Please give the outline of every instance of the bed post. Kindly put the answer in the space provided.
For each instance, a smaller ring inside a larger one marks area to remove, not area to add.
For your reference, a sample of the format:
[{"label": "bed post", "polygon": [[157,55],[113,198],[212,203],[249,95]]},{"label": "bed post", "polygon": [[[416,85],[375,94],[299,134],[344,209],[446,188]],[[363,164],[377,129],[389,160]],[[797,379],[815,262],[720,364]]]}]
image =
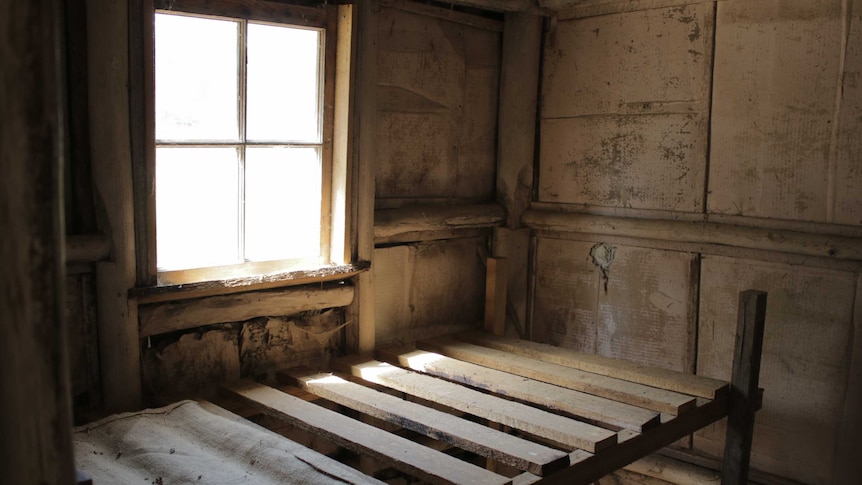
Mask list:
[{"label": "bed post", "polygon": [[722,469],[722,485],[746,484],[748,479],[750,452],[752,443],[755,414],[757,403],[758,386],[767,300],[767,293],[762,291],[749,290],[740,292],[737,325],[730,394],[725,448]]}]

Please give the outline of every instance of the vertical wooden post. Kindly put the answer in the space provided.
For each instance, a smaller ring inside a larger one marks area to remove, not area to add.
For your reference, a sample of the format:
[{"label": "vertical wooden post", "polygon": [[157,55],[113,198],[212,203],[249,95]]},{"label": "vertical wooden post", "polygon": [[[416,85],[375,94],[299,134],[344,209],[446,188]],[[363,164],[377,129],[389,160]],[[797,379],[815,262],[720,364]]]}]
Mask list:
[{"label": "vertical wooden post", "polygon": [[530,12],[506,13],[503,36],[500,93],[499,103],[497,179],[496,186],[498,200],[506,209],[508,214],[506,228],[519,229],[522,212],[529,206],[532,192],[535,148],[542,29],[543,18]]},{"label": "vertical wooden post", "polygon": [[767,299],[767,292],[748,290],[740,293],[737,325],[729,403],[729,409],[725,447],[722,469],[722,485],[746,484],[748,479],[750,452],[752,443],[765,320]]},{"label": "vertical wooden post", "polygon": [[487,259],[486,274],[485,310],[484,331],[490,334],[501,336],[505,334],[506,318],[507,278],[507,258],[491,257]]},{"label": "vertical wooden post", "polygon": [[[352,141],[352,172],[351,200],[353,207],[352,221],[354,249],[354,257],[359,260],[372,261],[374,249],[373,233],[375,188],[375,169],[377,126],[377,22],[378,1],[367,0],[358,3],[353,9],[355,16],[356,50],[355,115],[350,128]],[[347,327],[347,346],[350,351],[356,353],[372,352],[375,345],[374,287],[371,272],[366,272],[357,277],[355,300],[349,311],[349,318],[353,323]]]},{"label": "vertical wooden post", "polygon": [[526,312],[527,307],[529,244],[529,229],[521,228],[521,215],[530,204],[533,181],[540,64],[543,17],[529,12],[505,13],[502,49],[498,126],[498,149],[496,185],[497,201],[507,210],[506,228],[495,228],[493,256],[504,256],[508,258],[509,276],[506,293],[512,312],[512,322],[520,333],[525,332],[524,325],[528,319]]},{"label": "vertical wooden post", "polygon": [[98,208],[102,215],[99,226],[111,240],[111,260],[96,263],[97,307],[99,326],[99,344],[104,404],[107,411],[131,410],[140,406],[140,366],[137,309],[136,303],[128,299],[128,290],[135,286],[136,274],[134,218],[132,178],[132,144],[130,136],[129,53],[129,3],[109,0],[88,0],[86,4],[87,14],[90,109],[91,157],[93,178]]},{"label": "vertical wooden post", "polygon": [[62,197],[64,138],[64,104],[62,100],[60,24],[62,5],[58,0],[36,2],[0,2],[0,25],[2,52],[0,56],[0,157],[0,255],[2,262],[0,278],[0,443],[4,483],[28,484],[45,483],[56,484],[73,483],[74,475],[71,433],[70,383],[63,299],[64,239]]}]

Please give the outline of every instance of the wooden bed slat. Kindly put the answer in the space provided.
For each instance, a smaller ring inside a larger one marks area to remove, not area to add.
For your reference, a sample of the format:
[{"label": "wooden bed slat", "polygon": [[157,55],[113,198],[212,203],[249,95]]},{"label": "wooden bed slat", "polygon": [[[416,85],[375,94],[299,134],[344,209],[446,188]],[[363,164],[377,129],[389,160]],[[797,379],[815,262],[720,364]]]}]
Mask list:
[{"label": "wooden bed slat", "polygon": [[[571,389],[524,377],[440,355],[434,358],[422,358],[423,352],[419,351],[415,355],[419,357],[415,363],[400,363],[418,371],[510,397],[574,415],[599,425],[630,429],[639,432],[660,425],[660,416],[657,412]],[[396,360],[397,356],[388,354],[384,360]]]},{"label": "wooden bed slat", "polygon": [[681,414],[695,407],[695,398],[674,392],[575,369],[497,350],[462,342],[447,338],[422,340],[416,345],[453,358],[529,378],[607,398],[664,413]]},{"label": "wooden bed slat", "polygon": [[266,413],[329,439],[351,450],[364,453],[389,464],[394,468],[428,482],[441,484],[458,483],[507,484],[512,480],[468,463],[327,409],[294,397],[267,386],[245,380],[220,389],[233,397],[259,407]]},{"label": "wooden bed slat", "polygon": [[589,354],[514,338],[499,337],[476,331],[471,331],[455,335],[456,339],[482,346],[542,361],[650,386],[699,397],[714,399],[728,391],[728,383],[720,380],[663,369],[597,355]]},{"label": "wooden bed slat", "polygon": [[[682,415],[672,417],[657,428],[644,433],[623,437],[611,452],[589,453],[583,450],[577,450],[569,454],[572,466],[540,481],[544,485],[588,485],[602,477],[668,445],[689,434],[694,430],[702,428],[726,416],[728,407],[727,396],[721,396],[715,400],[699,399],[695,409]],[[533,474],[525,473],[513,479],[513,483],[529,483],[534,481]]]},{"label": "wooden bed slat", "polygon": [[585,449],[593,452],[612,447],[616,442],[617,436],[614,432],[547,412],[522,404],[479,392],[460,385],[377,361],[367,361],[352,359],[341,359],[333,362],[333,368],[353,375],[366,381],[374,383],[511,427],[561,444],[573,448]]},{"label": "wooden bed slat", "polygon": [[485,457],[543,476],[569,466],[568,453],[537,444],[434,409],[371,389],[329,373],[317,373],[301,367],[278,372],[279,378],[294,384],[325,399],[450,444]]}]

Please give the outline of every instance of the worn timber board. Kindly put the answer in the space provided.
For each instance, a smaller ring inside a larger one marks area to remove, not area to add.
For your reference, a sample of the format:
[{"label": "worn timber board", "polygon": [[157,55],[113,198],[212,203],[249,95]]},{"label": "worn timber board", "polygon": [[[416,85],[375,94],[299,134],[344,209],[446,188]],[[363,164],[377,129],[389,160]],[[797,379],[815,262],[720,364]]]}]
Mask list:
[{"label": "worn timber board", "polygon": [[[847,221],[858,224],[860,178],[848,172],[858,173],[858,156],[845,151],[839,163],[833,150],[836,110],[847,102],[858,109],[858,101],[836,98],[841,74],[842,18],[841,1],[762,0],[755,2],[719,2],[717,8],[714,101],[712,114],[709,212],[783,219],[825,222]],[[856,130],[855,142],[844,138],[845,150],[858,143],[859,120],[845,119],[842,133]],[[833,204],[845,212],[839,217],[833,208]]]},{"label": "worn timber board", "polygon": [[603,271],[591,260],[591,250],[600,244],[545,238],[540,238],[538,242],[536,270],[537,274],[533,326],[538,341],[576,350],[684,372],[692,372],[694,360],[695,322],[696,309],[695,300],[698,272],[698,258],[695,254],[618,245],[609,247],[615,252],[607,271],[607,287]]},{"label": "worn timber board", "polygon": [[477,251],[485,245],[484,237],[438,241],[374,249],[375,264],[372,269],[375,287],[376,323],[376,337],[378,344],[395,340],[408,341],[429,336],[451,333],[480,323],[483,315],[484,276],[485,270]]},{"label": "worn timber board", "polygon": [[509,484],[511,480],[445,454],[353,419],[266,386],[249,381],[241,381],[233,385],[223,387],[223,392],[248,404],[259,407],[262,411],[305,429],[314,431],[354,451],[365,453],[426,482],[438,484],[465,483]]},{"label": "worn timber board", "polygon": [[[746,288],[756,288],[769,292],[760,385],[765,389],[763,409],[757,414],[751,467],[781,476],[794,477],[806,483],[831,483],[836,441],[842,422],[850,356],[848,350],[851,334],[856,281],[853,273],[813,269],[749,260],[708,256],[703,261],[698,349],[698,373],[720,379],[729,379],[734,341],[737,292]],[[695,450],[718,456],[723,448],[724,421],[694,434]]]},{"label": "worn timber board", "polygon": [[697,212],[702,210],[704,202],[711,74],[713,7],[709,4],[696,4],[572,20],[552,22],[545,46],[540,159],[538,195],[540,201],[644,209],[659,209]]},{"label": "worn timber board", "polygon": [[[333,367],[337,370],[349,373],[366,381],[384,386],[426,400],[535,435],[552,441],[568,451],[581,449],[593,452],[614,446],[617,441],[616,432],[576,421],[548,412],[471,389],[464,386],[381,362],[355,358],[334,361]],[[393,360],[400,361],[402,356],[397,348],[388,348],[387,353]],[[404,356],[404,366],[410,356],[408,351]]]},{"label": "worn timber board", "polygon": [[321,397],[368,415],[478,454],[539,475],[547,475],[568,466],[568,454],[548,447],[519,438],[480,424],[372,389],[330,373],[315,373],[307,369],[297,368],[278,373],[279,377]]},{"label": "worn timber board", "polygon": [[384,6],[379,10],[377,39],[378,53],[377,71],[379,124],[378,129],[378,161],[376,169],[376,191],[378,199],[409,197],[431,198],[446,197],[470,200],[487,200],[491,198],[494,186],[497,104],[501,40],[500,32]]}]

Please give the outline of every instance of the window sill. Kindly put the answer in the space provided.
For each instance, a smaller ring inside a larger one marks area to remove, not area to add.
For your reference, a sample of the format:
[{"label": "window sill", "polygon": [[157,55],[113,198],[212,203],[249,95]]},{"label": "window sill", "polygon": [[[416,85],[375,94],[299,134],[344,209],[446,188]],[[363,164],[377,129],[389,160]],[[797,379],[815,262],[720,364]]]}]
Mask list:
[{"label": "window sill", "polygon": [[161,302],[212,296],[274,288],[335,281],[348,279],[368,270],[371,265],[369,261],[360,261],[355,263],[336,266],[325,266],[313,269],[239,278],[172,285],[132,288],[129,292],[130,299],[136,300],[139,304]]}]

